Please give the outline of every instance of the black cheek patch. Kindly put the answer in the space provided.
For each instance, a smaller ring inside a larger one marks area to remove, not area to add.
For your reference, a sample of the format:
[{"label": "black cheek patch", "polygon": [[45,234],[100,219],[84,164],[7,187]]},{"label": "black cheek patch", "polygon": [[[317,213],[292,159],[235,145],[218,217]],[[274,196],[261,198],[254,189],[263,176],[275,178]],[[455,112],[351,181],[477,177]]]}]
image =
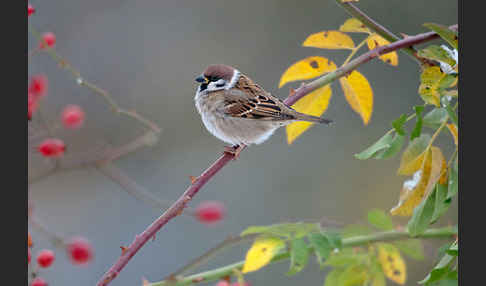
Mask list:
[{"label": "black cheek patch", "polygon": [[200,91],[203,91],[207,89],[208,85],[207,83],[204,83],[200,85]]}]

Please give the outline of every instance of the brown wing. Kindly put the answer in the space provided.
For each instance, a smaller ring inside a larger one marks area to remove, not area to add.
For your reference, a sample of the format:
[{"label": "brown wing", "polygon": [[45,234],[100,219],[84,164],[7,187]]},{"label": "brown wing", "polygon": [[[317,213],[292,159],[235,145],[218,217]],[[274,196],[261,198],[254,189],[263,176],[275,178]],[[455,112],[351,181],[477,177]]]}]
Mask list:
[{"label": "brown wing", "polygon": [[295,117],[288,112],[289,108],[284,105],[280,100],[268,94],[260,88],[256,87],[260,90],[252,90],[253,92],[245,92],[238,89],[232,89],[228,90],[225,99],[224,109],[223,110],[224,114],[234,117],[265,120],[275,120],[273,121],[294,119]]},{"label": "brown wing", "polygon": [[242,74],[234,87],[226,92],[224,108],[223,113],[229,116],[252,119],[269,120],[277,121],[293,119],[292,109],[288,107],[280,100],[272,96],[246,76]]}]

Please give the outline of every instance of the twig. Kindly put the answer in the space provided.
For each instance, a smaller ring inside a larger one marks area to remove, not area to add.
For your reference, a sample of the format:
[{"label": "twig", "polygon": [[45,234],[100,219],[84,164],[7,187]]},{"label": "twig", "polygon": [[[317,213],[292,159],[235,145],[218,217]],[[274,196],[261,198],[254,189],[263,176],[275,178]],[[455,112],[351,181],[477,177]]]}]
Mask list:
[{"label": "twig", "polygon": [[134,180],[130,178],[120,169],[111,163],[107,162],[102,164],[96,163],[96,169],[102,174],[108,178],[115,182],[124,189],[127,193],[131,195],[137,199],[153,207],[154,209],[159,210],[166,208],[171,205],[171,201],[162,200],[150,192],[146,190],[141,186]]},{"label": "twig", "polygon": [[[235,157],[230,153],[224,153],[216,162],[203,172],[195,181],[180,197],[177,201],[139,235],[137,235],[132,243],[127,248],[107,272],[102,276],[97,285],[102,286],[108,285],[118,274],[145,243],[146,243],[168,222],[173,218],[182,213],[187,204],[208,181],[216,174],[228,163]],[[304,85],[297,90],[284,101],[286,104],[291,105],[304,96],[313,91],[343,76],[362,64],[382,54],[423,42],[429,41],[439,36],[434,32],[429,32],[404,39],[384,46],[380,46],[366,53],[334,71],[308,84]]]},{"label": "twig", "polygon": [[[148,284],[147,286],[164,286],[168,285],[173,286],[184,286],[203,282],[205,283],[218,280],[229,275],[233,275],[235,269],[241,271],[245,261],[241,261],[223,267],[174,280],[172,279],[167,279],[162,281]],[[393,230],[392,231],[382,232],[366,235],[352,237],[342,239],[342,247],[350,247],[366,245],[376,242],[398,240],[410,237],[409,232]],[[413,238],[444,238],[451,237],[457,233],[454,229],[450,227],[445,228],[431,229],[427,230],[422,234]],[[290,258],[290,254],[286,249],[285,251],[277,255],[272,259],[271,263],[275,263],[281,261],[286,260]],[[314,253],[313,248],[309,247],[309,252]]]},{"label": "twig", "polygon": [[[132,141],[116,148],[112,148],[98,152],[94,158],[89,158],[88,154],[84,154],[76,161],[67,163],[62,161],[60,163],[57,167],[54,167],[43,173],[37,176],[29,177],[28,183],[31,184],[46,178],[58,172],[64,171],[68,171],[80,168],[87,167],[91,167],[97,164],[103,164],[117,159],[122,156],[129,154],[144,146],[151,146],[154,142],[154,136],[152,131],[148,131],[148,132],[138,137]],[[101,155],[98,153],[102,153]]]}]

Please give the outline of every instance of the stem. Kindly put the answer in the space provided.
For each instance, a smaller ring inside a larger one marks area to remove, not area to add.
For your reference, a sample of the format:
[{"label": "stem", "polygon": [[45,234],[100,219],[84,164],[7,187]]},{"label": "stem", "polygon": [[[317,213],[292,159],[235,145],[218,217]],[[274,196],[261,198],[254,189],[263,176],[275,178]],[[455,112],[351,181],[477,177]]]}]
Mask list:
[{"label": "stem", "polygon": [[347,64],[360,48],[366,43],[369,38],[369,36],[363,40],[359,45],[354,48],[353,49],[352,51],[346,59],[342,65],[343,65],[343,66]]},{"label": "stem", "polygon": [[[177,280],[165,280],[149,284],[146,286],[163,286],[167,285],[174,286],[183,286],[203,282],[208,282],[215,281],[232,274],[234,269],[241,270],[245,261],[241,261],[220,268],[196,274]],[[393,230],[391,231],[381,232],[368,235],[365,235],[342,239],[342,243],[343,247],[361,246],[376,242],[398,240],[407,238],[411,238],[410,234],[405,231],[399,231]],[[413,238],[445,238],[453,236],[457,233],[453,228],[449,227],[444,228],[430,229],[419,235]],[[290,252],[286,251],[275,256],[271,261],[272,264],[280,261],[290,259]],[[310,246],[309,250],[312,254],[315,251]]]},{"label": "stem", "polygon": [[[112,266],[100,279],[96,286],[104,286],[110,283],[126,265],[129,261],[140,249],[144,245],[166,224],[172,219],[181,214],[188,203],[209,180],[234,158],[234,153],[226,152],[218,159],[196,179],[194,183],[181,195],[177,201],[158,218],[139,235],[136,236],[134,240],[126,249]],[[341,67],[308,84],[304,84],[283,101],[286,105],[292,105],[299,99],[313,91],[341,77],[350,72],[359,66],[383,54],[412,45],[429,41],[440,37],[434,32],[428,32],[404,39],[384,46],[380,46],[358,57]]]}]

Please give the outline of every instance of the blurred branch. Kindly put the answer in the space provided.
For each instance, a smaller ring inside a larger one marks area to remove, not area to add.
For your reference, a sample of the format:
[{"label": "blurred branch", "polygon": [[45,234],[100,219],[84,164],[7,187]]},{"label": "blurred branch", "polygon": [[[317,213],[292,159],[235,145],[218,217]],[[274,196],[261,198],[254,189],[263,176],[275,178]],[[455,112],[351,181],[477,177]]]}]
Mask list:
[{"label": "blurred branch", "polygon": [[[209,180],[234,158],[234,154],[226,152],[218,159],[195,180],[177,200],[177,201],[158,218],[140,234],[136,236],[134,240],[125,250],[112,266],[101,278],[96,285],[100,286],[108,285],[118,274],[135,254],[166,224],[172,219],[181,214],[188,203]],[[339,68],[308,84],[304,84],[299,88],[291,93],[288,98],[283,101],[288,105],[292,105],[299,99],[313,91],[349,73],[361,65],[383,54],[406,47],[425,42],[438,38],[438,35],[434,32],[429,32],[406,38],[384,46],[380,46],[360,56]]]},{"label": "blurred branch", "polygon": [[[105,99],[115,113],[122,114],[138,121],[153,131],[156,135],[161,132],[160,128],[154,123],[148,119],[142,116],[135,111],[132,111],[121,108],[112,98],[108,92],[100,88],[94,84],[86,80],[81,76],[80,72],[73,67],[64,59],[52,48],[48,47],[47,43],[43,43],[45,44],[47,53],[58,63],[60,67],[65,69],[69,71],[74,77],[78,85],[84,86],[90,89]],[[35,29],[29,24],[29,30],[34,37],[40,42],[43,40],[39,32]]]},{"label": "blurred branch", "polygon": [[[168,207],[171,203],[170,201],[162,200],[157,197],[150,192],[146,190],[141,186],[134,180],[129,177],[120,169],[114,165],[108,162],[104,163],[96,163],[96,169],[102,174],[118,184],[120,186],[128,193],[133,196],[137,199],[152,206],[155,209],[159,210]],[[186,215],[190,215],[189,213]]]},{"label": "blurred branch", "polygon": [[[205,283],[218,280],[224,277],[233,275],[235,269],[241,271],[245,261],[241,261],[223,267],[178,279],[168,279],[158,282],[148,284],[147,286],[163,286],[167,285],[174,286],[182,286],[205,282]],[[366,245],[376,242],[398,240],[411,237],[407,231],[400,231],[394,230],[392,231],[382,232],[366,235],[357,236],[343,239],[342,244],[343,247],[350,247]],[[429,229],[422,234],[413,238],[445,238],[454,236],[457,232],[452,227],[447,227],[445,228]],[[274,263],[291,258],[290,257],[290,252],[287,250],[275,256],[270,263]],[[309,253],[314,253],[313,248],[309,248]]]},{"label": "blurred branch", "polygon": [[130,153],[144,146],[150,146],[154,144],[157,139],[152,131],[147,131],[146,133],[138,137],[132,141],[116,148],[111,148],[96,152],[94,156],[88,156],[88,154],[84,154],[76,160],[69,162],[67,162],[60,160],[58,165],[41,174],[30,177],[29,176],[28,183],[32,184],[48,177],[58,172],[67,171],[87,167],[92,167],[98,164],[104,164],[110,162]]}]

